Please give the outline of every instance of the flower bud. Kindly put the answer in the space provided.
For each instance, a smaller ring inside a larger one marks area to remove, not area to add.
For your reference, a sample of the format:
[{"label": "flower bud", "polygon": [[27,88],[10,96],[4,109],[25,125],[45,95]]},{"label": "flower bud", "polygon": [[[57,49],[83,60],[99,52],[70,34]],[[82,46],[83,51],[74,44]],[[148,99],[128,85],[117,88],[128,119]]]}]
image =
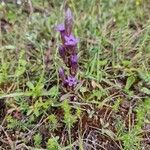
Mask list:
[{"label": "flower bud", "polygon": [[65,32],[67,36],[71,36],[70,35],[72,31],[73,23],[73,18],[71,10],[68,8],[65,13]]},{"label": "flower bud", "polygon": [[70,71],[72,75],[76,75],[78,66],[78,59],[76,54],[72,55],[71,56],[71,60],[70,58],[71,66],[71,70]]},{"label": "flower bud", "polygon": [[60,32],[62,41],[64,44],[65,41],[65,37],[64,39],[65,35],[65,29],[64,24],[59,24],[56,28],[56,30]]},{"label": "flower bud", "polygon": [[63,68],[60,68],[59,71],[59,76],[63,83],[64,81],[65,83],[66,77],[66,76]]},{"label": "flower bud", "polygon": [[67,63],[67,60],[65,52],[65,48],[62,44],[61,47],[60,45],[58,51],[59,49],[59,53],[65,63]]}]

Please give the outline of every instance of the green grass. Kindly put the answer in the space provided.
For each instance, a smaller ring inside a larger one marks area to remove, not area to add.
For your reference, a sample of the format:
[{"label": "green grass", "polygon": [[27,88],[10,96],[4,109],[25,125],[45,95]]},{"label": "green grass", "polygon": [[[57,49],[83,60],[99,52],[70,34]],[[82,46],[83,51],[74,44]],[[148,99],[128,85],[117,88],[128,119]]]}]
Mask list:
[{"label": "green grass", "polygon": [[75,36],[80,38],[78,49],[79,65],[78,78],[80,82],[75,90],[76,101],[69,101],[70,93],[63,94],[59,85],[58,68],[63,65],[58,53],[58,45],[61,43],[59,35],[55,30],[55,26],[63,21],[63,15],[65,2],[57,0],[48,1],[36,0],[32,0],[32,6],[36,10],[32,13],[28,3],[17,6],[11,2],[6,5],[0,5],[1,30],[0,33],[0,129],[0,149],[32,149],[63,150],[78,149],[82,150],[97,149],[108,150],[113,148],[116,150],[146,150],[150,149],[149,143],[150,129],[150,29],[150,22],[149,11],[150,5],[149,0],[67,0],[66,2],[72,10],[75,20],[73,29]]}]

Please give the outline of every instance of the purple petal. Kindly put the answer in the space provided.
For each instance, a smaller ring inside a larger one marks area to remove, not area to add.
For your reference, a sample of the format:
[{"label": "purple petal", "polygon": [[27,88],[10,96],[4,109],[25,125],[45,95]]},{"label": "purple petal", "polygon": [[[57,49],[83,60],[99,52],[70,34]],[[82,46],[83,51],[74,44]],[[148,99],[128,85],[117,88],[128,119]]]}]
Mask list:
[{"label": "purple petal", "polygon": [[65,45],[68,46],[73,46],[77,45],[77,44],[79,41],[79,39],[74,37],[73,35],[69,35],[71,36],[67,36],[63,37],[65,38]]},{"label": "purple petal", "polygon": [[75,86],[76,86],[77,82],[77,79],[75,77],[71,76],[69,76],[66,80],[66,82],[70,87]]},{"label": "purple petal", "polygon": [[65,27],[63,23],[61,24],[59,24],[56,28],[56,30],[61,32],[65,31]]}]

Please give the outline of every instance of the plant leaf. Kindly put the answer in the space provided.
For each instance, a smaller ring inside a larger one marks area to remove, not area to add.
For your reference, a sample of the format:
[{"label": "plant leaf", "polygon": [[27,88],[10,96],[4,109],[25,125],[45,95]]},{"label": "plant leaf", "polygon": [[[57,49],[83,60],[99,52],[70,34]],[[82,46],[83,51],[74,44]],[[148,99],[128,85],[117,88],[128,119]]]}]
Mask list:
[{"label": "plant leaf", "polygon": [[135,76],[129,76],[127,79],[125,87],[125,90],[129,90],[135,81],[136,80]]}]

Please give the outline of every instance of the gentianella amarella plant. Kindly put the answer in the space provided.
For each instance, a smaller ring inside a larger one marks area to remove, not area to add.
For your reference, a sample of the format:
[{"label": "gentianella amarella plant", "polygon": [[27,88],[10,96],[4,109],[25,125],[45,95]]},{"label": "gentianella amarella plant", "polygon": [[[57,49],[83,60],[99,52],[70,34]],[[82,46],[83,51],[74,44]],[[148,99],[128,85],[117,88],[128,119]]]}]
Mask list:
[{"label": "gentianella amarella plant", "polygon": [[59,76],[61,80],[63,87],[64,87],[68,90],[67,91],[73,90],[77,84],[77,78],[76,78],[78,66],[77,48],[77,45],[79,41],[79,39],[74,37],[73,32],[72,34],[73,22],[73,18],[71,10],[68,8],[65,13],[65,19],[64,23],[61,24],[57,26],[57,30],[58,32],[59,30],[62,42],[62,43],[59,47],[59,52],[60,56],[62,59],[64,63],[69,69],[69,73],[67,76],[64,69],[62,66],[59,70]]}]

